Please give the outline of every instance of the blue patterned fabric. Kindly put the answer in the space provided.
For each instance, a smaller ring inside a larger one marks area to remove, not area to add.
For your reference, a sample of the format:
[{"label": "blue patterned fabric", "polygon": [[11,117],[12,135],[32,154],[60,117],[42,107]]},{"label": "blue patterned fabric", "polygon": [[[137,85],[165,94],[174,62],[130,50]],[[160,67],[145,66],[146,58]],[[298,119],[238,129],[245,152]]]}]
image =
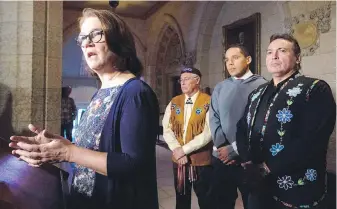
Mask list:
[{"label": "blue patterned fabric", "polygon": [[[99,150],[99,146],[101,137],[101,133],[107,117],[115,98],[119,91],[121,86],[117,86],[100,90],[97,93],[93,98],[86,111],[83,115],[76,132],[75,133],[75,144],[80,147],[82,147],[93,150]],[[95,171],[79,165],[76,165],[74,175],[73,184],[72,182],[73,191],[84,195],[88,197],[92,196],[95,180]]]}]

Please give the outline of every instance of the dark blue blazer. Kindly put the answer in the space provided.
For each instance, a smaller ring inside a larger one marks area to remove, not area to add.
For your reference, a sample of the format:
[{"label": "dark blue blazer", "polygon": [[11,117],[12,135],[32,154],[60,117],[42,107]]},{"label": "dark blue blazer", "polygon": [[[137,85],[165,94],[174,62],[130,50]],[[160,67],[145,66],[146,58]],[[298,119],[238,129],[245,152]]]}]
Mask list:
[{"label": "dark blue blazer", "polygon": [[157,130],[159,125],[159,107],[157,98],[151,87],[137,78],[133,78],[126,82],[121,88],[112,106],[102,131],[100,146],[100,151],[108,153],[107,160],[107,169],[108,175],[104,176],[96,173],[96,179],[93,196],[95,200],[97,208],[122,209],[159,209],[158,200],[156,176],[156,155],[155,151]]}]

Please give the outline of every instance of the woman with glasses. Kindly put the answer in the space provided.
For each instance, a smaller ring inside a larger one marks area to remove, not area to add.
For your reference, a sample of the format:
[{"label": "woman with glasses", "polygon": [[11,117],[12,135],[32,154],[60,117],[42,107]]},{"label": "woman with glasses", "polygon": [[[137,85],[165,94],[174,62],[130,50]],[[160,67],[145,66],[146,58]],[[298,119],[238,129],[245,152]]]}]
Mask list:
[{"label": "woman with glasses", "polygon": [[42,131],[30,124],[29,129],[38,135],[34,137],[15,136],[11,137],[12,142],[10,146],[15,149],[12,154],[19,155],[21,159],[33,166],[39,166],[45,163],[66,161],[75,163],[74,177],[72,183],[69,206],[77,209],[82,208],[148,209],[158,209],[156,174],[155,146],[159,115],[159,108],[156,96],[150,87],[139,79],[142,70],[142,66],[137,56],[133,37],[129,29],[122,19],[111,11],[101,10],[85,9],[79,23],[81,31],[77,39],[78,43],[93,74],[97,75],[102,83],[102,87],[97,91],[82,118],[74,136],[75,140],[74,145],[63,137],[49,133],[45,130]]}]

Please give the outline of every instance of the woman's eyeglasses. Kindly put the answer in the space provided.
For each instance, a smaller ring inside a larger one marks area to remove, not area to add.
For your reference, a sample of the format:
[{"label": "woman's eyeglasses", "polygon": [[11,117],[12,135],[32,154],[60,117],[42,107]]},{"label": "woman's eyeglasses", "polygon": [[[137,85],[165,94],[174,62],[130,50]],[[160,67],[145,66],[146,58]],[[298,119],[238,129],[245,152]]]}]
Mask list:
[{"label": "woman's eyeglasses", "polygon": [[84,41],[88,38],[89,38],[89,42],[92,43],[98,43],[100,42],[102,38],[104,33],[103,30],[95,30],[91,31],[88,35],[80,35],[75,39],[78,46],[82,46],[83,42]]}]

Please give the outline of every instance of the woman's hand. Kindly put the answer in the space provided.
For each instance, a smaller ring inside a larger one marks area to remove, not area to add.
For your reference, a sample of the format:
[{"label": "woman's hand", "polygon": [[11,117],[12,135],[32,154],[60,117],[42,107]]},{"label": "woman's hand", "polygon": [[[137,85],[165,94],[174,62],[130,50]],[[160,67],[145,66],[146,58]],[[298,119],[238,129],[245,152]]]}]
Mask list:
[{"label": "woman's hand", "polygon": [[17,136],[13,136],[10,138],[12,142],[8,145],[16,150],[11,151],[15,155],[19,155],[19,158],[27,162],[30,166],[38,167],[44,163],[51,163],[56,162],[69,161],[70,157],[70,151],[72,146],[75,146],[68,140],[58,135],[50,133],[45,130],[41,131],[33,125],[29,125],[29,129],[33,132],[38,134],[33,137]]},{"label": "woman's hand", "polygon": [[[37,134],[36,136],[32,137],[21,137],[20,141],[30,144],[42,144],[50,142],[50,139],[42,137],[40,134],[43,130],[38,127],[35,126],[31,124],[29,124],[28,127],[30,131]],[[15,135],[14,137],[16,137]],[[13,148],[15,148],[14,146]],[[19,149],[18,147],[17,149]]]}]

